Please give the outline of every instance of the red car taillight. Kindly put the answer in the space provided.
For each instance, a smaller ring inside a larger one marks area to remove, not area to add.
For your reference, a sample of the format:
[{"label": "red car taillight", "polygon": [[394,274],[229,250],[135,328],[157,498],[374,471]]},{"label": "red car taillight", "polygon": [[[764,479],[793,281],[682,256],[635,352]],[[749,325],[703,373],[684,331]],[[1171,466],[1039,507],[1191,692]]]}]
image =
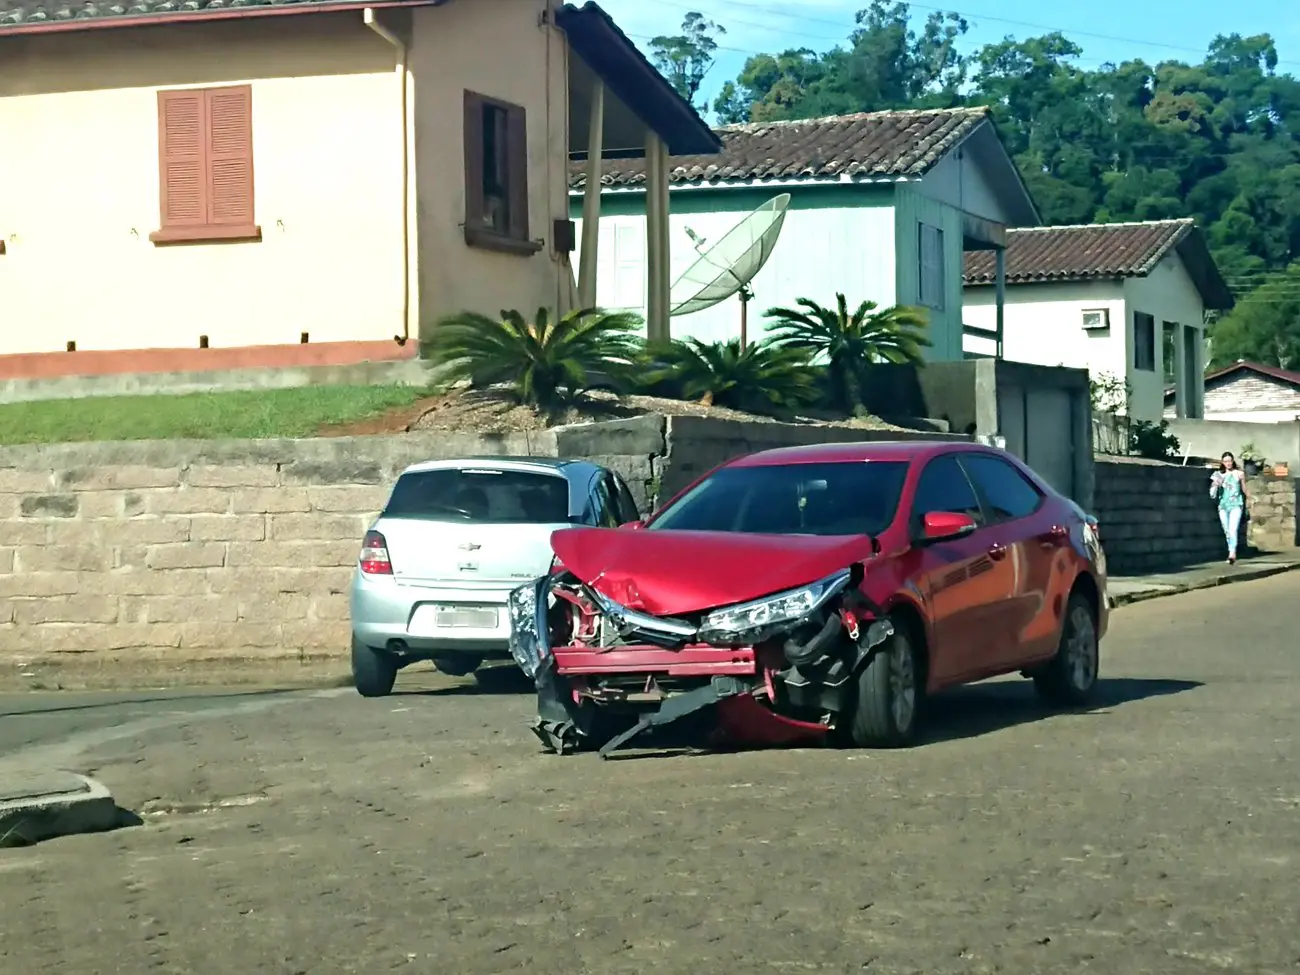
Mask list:
[{"label": "red car taillight", "polygon": [[385,538],[381,533],[374,531],[368,531],[364,537],[359,558],[361,571],[368,575],[392,575],[393,572]]}]

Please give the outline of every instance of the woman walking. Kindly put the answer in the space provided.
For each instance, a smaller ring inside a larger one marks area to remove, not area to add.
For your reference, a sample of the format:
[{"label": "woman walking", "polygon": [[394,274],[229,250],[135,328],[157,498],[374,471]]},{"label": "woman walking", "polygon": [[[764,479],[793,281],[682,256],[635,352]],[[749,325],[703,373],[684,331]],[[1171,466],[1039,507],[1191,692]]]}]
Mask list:
[{"label": "woman walking", "polygon": [[1226,451],[1222,456],[1219,468],[1212,476],[1209,496],[1218,500],[1218,514],[1228,547],[1228,564],[1236,563],[1237,547],[1240,525],[1247,498],[1245,475],[1236,465],[1234,454]]}]

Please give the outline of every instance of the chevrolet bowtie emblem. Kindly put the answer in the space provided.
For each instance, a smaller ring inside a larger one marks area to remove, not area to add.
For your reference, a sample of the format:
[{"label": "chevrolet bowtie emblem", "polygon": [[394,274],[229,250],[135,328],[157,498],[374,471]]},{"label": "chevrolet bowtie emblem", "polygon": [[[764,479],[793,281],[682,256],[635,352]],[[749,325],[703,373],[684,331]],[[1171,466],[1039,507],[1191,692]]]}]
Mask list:
[{"label": "chevrolet bowtie emblem", "polygon": [[481,544],[470,542],[466,542],[459,546],[460,549],[466,551],[474,551],[481,548]]}]

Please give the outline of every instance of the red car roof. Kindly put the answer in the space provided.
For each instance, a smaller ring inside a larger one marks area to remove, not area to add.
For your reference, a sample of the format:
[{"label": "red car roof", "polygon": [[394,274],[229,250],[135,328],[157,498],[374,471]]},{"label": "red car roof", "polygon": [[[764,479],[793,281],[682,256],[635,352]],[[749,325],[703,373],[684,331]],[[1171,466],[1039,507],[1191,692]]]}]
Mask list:
[{"label": "red car roof", "polygon": [[907,461],[923,459],[942,451],[966,448],[979,448],[981,445],[965,440],[942,441],[930,440],[880,441],[813,444],[769,449],[735,459],[724,466],[731,467],[770,466],[811,463],[848,463],[868,461]]}]

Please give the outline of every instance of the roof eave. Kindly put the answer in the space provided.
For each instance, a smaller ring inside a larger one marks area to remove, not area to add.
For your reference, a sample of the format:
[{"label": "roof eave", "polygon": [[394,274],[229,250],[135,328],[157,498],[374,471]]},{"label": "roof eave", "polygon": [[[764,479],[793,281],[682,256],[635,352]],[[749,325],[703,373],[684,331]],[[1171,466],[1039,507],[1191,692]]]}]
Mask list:
[{"label": "roof eave", "polygon": [[[671,192],[710,190],[778,189],[782,190],[826,186],[889,186],[916,180],[911,176],[813,176],[753,179],[696,180],[670,183]],[[646,188],[645,176],[638,176],[635,182],[630,181],[602,186],[601,193],[643,193]],[[585,192],[585,177],[567,187],[571,196],[582,196]]]},{"label": "roof eave", "polygon": [[1229,311],[1235,306],[1235,298],[1223,278],[1200,230],[1193,225],[1177,242],[1174,247],[1186,271],[1200,294],[1204,308],[1219,311]]},{"label": "roof eave", "polygon": [[0,36],[26,35],[148,26],[157,26],[261,17],[316,14],[335,12],[361,11],[369,7],[385,9],[441,6],[450,0],[373,0],[366,2],[351,0],[323,0],[318,2],[236,7],[133,15],[127,14],[100,17],[34,21],[17,24],[0,25]]},{"label": "roof eave", "polygon": [[943,154],[945,156],[971,141],[979,134],[982,138],[985,133],[996,143],[1005,159],[1006,167],[1012,175],[1012,179],[1008,181],[1015,193],[1019,196],[1032,220],[1020,226],[1041,226],[1042,222],[1041,214],[1019,170],[1010,154],[990,113],[988,113],[979,124],[975,126],[960,140]]},{"label": "roof eave", "polygon": [[691,105],[677,93],[598,4],[588,1],[582,7],[567,3],[556,13],[556,26],[565,32],[570,47],[604,82],[612,93],[665,141],[670,155],[712,155],[721,151],[722,142]]}]

